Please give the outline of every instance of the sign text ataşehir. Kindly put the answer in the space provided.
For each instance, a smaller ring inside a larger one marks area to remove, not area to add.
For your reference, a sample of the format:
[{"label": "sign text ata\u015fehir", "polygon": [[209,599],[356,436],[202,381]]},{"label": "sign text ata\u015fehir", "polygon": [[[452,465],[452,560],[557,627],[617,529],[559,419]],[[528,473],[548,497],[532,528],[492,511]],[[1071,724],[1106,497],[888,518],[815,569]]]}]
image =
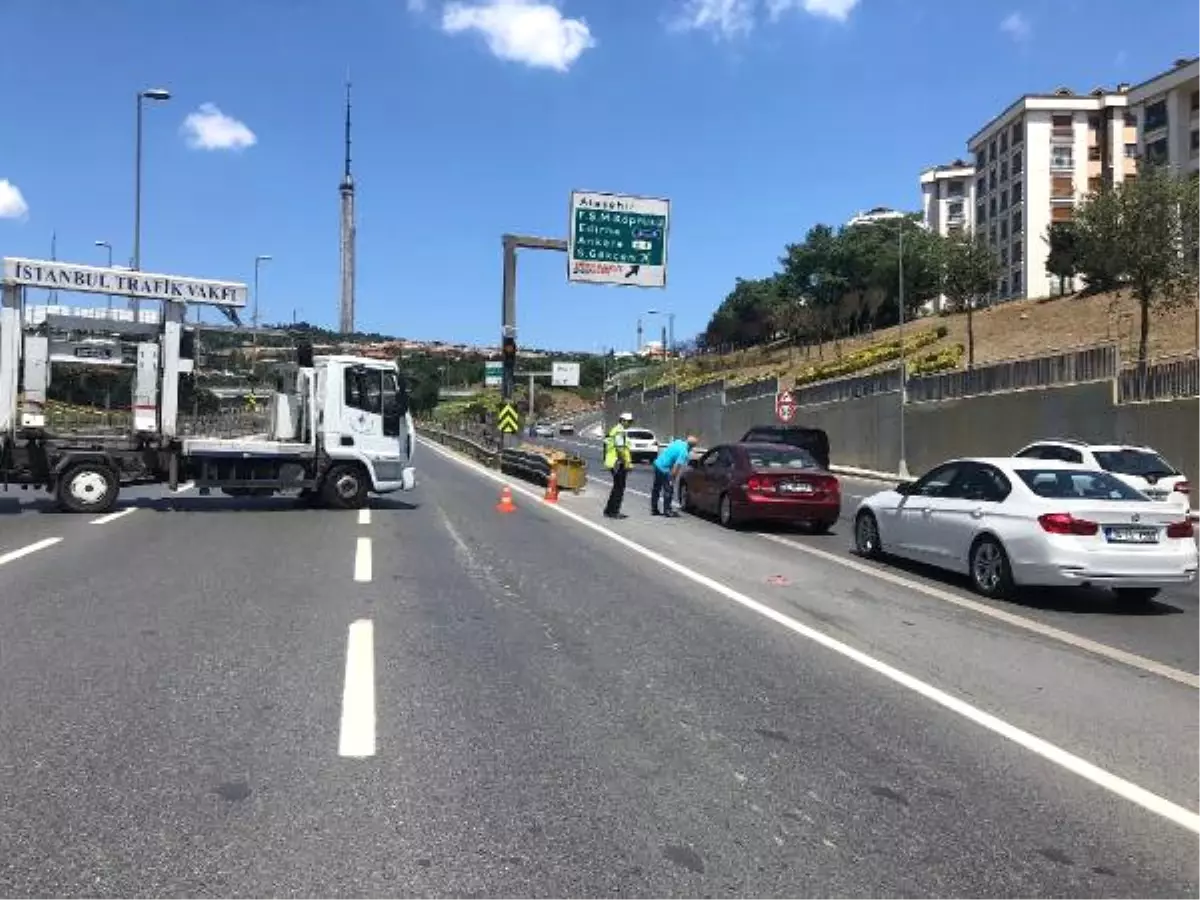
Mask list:
[{"label": "sign text ata\u015fehir", "polygon": [[135,271],[101,268],[40,260],[5,258],[3,269],[3,284],[133,297],[182,303],[240,308],[247,304],[247,288],[241,283],[214,281]]}]

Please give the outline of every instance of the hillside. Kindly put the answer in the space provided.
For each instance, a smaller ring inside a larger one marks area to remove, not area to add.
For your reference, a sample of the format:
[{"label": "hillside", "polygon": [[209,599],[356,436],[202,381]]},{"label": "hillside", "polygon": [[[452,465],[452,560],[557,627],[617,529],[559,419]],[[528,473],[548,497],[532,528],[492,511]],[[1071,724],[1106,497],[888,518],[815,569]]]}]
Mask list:
[{"label": "hillside", "polygon": [[[1139,320],[1138,304],[1127,293],[1119,294],[1076,295],[1015,301],[974,313],[975,362],[977,366],[1015,358],[1045,355],[1058,351],[1106,343],[1117,343],[1123,361],[1136,360]],[[866,335],[828,342],[821,346],[788,347],[785,342],[724,355],[694,357],[647,378],[648,385],[674,382],[685,388],[721,375],[737,383],[777,375],[787,382],[815,366],[841,360],[859,351],[869,358],[873,349],[899,340],[899,329],[892,326]],[[906,324],[905,332],[911,358],[936,361],[931,367],[943,372],[966,366],[967,326],[965,314],[924,317]],[[1151,321],[1149,350],[1152,360],[1196,353],[1196,305],[1153,312]],[[882,359],[877,363],[863,367],[853,374],[894,364],[894,359]],[[911,341],[923,339],[919,350],[911,350]],[[945,333],[934,340],[932,330]]]}]

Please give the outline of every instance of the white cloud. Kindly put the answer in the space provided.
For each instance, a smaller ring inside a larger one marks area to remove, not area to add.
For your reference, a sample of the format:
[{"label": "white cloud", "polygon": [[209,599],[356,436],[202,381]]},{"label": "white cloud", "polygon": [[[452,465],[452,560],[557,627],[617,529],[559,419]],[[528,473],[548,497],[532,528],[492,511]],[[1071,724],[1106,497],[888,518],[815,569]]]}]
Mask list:
[{"label": "white cloud", "polygon": [[755,0],[685,0],[679,15],[670,23],[673,30],[705,30],[713,32],[719,38],[729,38],[749,34],[753,28],[755,15]]},{"label": "white cloud", "polygon": [[566,72],[584,52],[597,45],[585,20],[566,18],[552,3],[535,0],[485,0],[472,4],[455,1],[445,4],[442,19],[442,31],[452,35],[475,31],[483,36],[491,52],[499,59],[521,63],[531,67]]},{"label": "white cloud", "polygon": [[[760,0],[683,0],[679,15],[670,23],[673,30],[706,30],[718,37],[728,39],[749,34],[754,28],[759,12]],[[761,0],[769,21],[776,21],[787,12],[802,11],[814,17],[845,22],[861,0]]]},{"label": "white cloud", "polygon": [[189,146],[194,149],[211,150],[240,150],[257,144],[257,138],[250,128],[242,122],[222,113],[214,103],[204,103],[194,112],[188,115],[181,129]]},{"label": "white cloud", "polygon": [[1014,11],[1002,20],[1000,24],[1000,30],[1008,35],[1014,40],[1020,42],[1028,39],[1031,35],[1032,30],[1030,22],[1020,11]]},{"label": "white cloud", "polygon": [[6,179],[0,179],[0,219],[21,219],[27,215],[29,207],[19,188]]},{"label": "white cloud", "polygon": [[766,0],[769,16],[775,20],[785,12],[798,8],[815,17],[830,19],[839,22],[846,22],[851,12],[859,5],[860,0]]}]

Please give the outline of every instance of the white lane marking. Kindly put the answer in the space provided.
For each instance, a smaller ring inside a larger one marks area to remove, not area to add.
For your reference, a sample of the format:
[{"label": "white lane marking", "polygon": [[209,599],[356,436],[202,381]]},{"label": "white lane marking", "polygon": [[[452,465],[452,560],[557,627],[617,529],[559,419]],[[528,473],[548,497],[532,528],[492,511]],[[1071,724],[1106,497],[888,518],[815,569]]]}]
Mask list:
[{"label": "white lane marking", "polygon": [[[557,504],[546,508],[567,518],[779,625],[905,688],[1105,790],[1123,798],[1194,833],[1200,834],[1200,815],[1098,766],[1070,752],[909,674],[840,641],[730,587]],[[460,457],[435,444],[429,448],[450,460],[535,499],[539,496],[533,491],[471,461]]]},{"label": "white lane marking", "polygon": [[92,520],[89,524],[96,525],[103,525],[117,520],[138,511],[139,507],[129,507],[122,510],[108,514]]},{"label": "white lane marking", "polygon": [[[755,537],[788,547],[852,570],[1005,623],[1098,656],[1195,688],[1200,690],[1200,676],[1156,661],[987,604],[855,559],[817,548],[782,536],[759,532],[748,532]],[[627,488],[627,492],[649,496],[641,492]],[[612,484],[602,479],[597,479],[606,484]]]},{"label": "white lane marking", "polygon": [[3,565],[45,549],[62,541],[63,537],[53,537],[40,540],[31,544],[0,555],[0,565]]},{"label": "white lane marking", "polygon": [[338,754],[343,757],[364,758],[376,755],[376,725],[373,624],[369,618],[352,622],[348,631]]},{"label": "white lane marking", "polygon": [[171,493],[183,493],[194,489],[196,485],[194,481],[188,481],[177,486]]},{"label": "white lane marking", "polygon": [[363,508],[358,511],[358,525],[362,526],[371,525],[371,512],[370,508]]},{"label": "white lane marking", "polygon": [[354,582],[370,582],[372,578],[372,542],[370,537],[359,537],[357,541],[354,564]]}]

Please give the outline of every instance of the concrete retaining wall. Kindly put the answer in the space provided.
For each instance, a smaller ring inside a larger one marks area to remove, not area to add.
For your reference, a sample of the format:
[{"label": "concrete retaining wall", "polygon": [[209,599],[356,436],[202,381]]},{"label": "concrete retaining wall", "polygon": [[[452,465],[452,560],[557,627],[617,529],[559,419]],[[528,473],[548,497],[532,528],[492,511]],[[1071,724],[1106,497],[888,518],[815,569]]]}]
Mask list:
[{"label": "concrete retaining wall", "polygon": [[[1195,398],[1132,404],[1116,404],[1113,380],[986,395],[905,405],[906,454],[909,470],[916,475],[950,457],[972,455],[1008,455],[1038,438],[1073,437],[1099,442],[1135,442],[1152,446],[1185,472],[1193,483],[1200,482],[1200,400]],[[800,407],[794,422],[822,428],[829,434],[833,464],[887,472],[898,471],[900,455],[900,394],[889,393]],[[720,394],[678,405],[673,426],[669,397],[643,404],[636,395],[617,402],[612,396],[606,402],[606,422],[612,423],[621,411],[632,411],[638,424],[651,429],[663,439],[673,434],[695,433],[705,446],[738,439],[753,425],[775,422],[773,396],[725,404]]]}]

